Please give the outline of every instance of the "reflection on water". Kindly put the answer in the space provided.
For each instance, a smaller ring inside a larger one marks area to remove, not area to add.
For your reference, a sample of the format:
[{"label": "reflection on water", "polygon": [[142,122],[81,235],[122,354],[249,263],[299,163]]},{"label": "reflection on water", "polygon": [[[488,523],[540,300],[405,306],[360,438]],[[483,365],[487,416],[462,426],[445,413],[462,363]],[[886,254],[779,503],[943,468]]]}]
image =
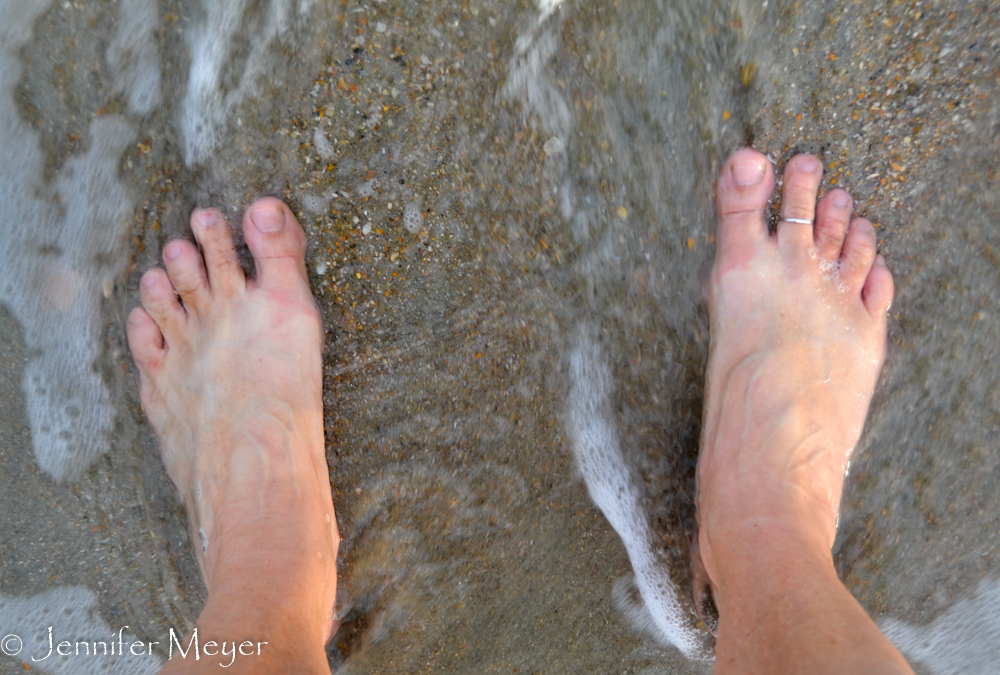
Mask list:
[{"label": "reflection on water", "polygon": [[[263,192],[287,199],[308,229],[310,278],[326,321],[325,396],[329,463],[342,535],[340,630],[329,651],[332,666],[357,672],[444,670],[448,672],[707,672],[698,656],[710,640],[691,608],[688,557],[707,332],[699,281],[713,253],[713,179],[720,157],[749,141],[781,163],[797,149],[820,153],[829,168],[824,188],[843,184],[858,196],[858,209],[875,220],[899,289],[890,362],[860,454],[853,464],[836,552],[839,571],[868,610],[911,626],[894,632],[921,659],[914,635],[940,635],[946,611],[992,572],[997,476],[995,374],[997,277],[995,211],[997,8],[983,3],[957,9],[917,2],[550,2],[291,0],[248,2],[121,0],[117,3],[0,0],[0,214],[3,335],[10,335],[10,383],[0,393],[12,412],[0,435],[17,441],[4,454],[2,597],[29,604],[55,584],[93,589],[102,622],[156,636],[164,623],[189,626],[204,601],[179,504],[164,476],[138,405],[120,330],[139,278],[171,236],[188,236],[185,218],[193,204],[221,206],[237,224],[243,207]],[[944,661],[923,658],[931,672],[950,672]],[[80,548],[71,555],[59,545],[69,536]]]}]

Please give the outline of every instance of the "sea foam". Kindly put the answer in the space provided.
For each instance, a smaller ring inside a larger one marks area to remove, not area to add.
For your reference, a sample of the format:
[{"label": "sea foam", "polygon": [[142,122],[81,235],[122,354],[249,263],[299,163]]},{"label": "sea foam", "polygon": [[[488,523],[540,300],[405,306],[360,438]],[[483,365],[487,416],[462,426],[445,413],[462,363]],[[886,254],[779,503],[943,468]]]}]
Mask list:
[{"label": "sea foam", "polygon": [[568,430],[577,467],[582,475],[592,499],[621,538],[633,567],[635,583],[658,637],[664,642],[676,646],[687,658],[703,658],[700,635],[691,625],[678,598],[677,589],[668,575],[666,563],[658,553],[639,492],[634,484],[620,447],[610,408],[612,388],[611,375],[598,346],[582,330],[570,359],[571,388],[568,400]]},{"label": "sea foam", "polygon": [[[105,650],[114,642],[116,650],[120,626],[113,629],[99,617],[96,595],[84,587],[60,587],[31,597],[14,597],[0,594],[0,622],[4,652],[21,661],[31,669],[58,675],[152,675],[162,667],[159,648],[164,647],[163,636],[147,636],[151,640],[159,641],[160,645],[153,648],[153,655],[141,649],[139,654],[99,654],[96,649],[88,656],[83,653],[85,640],[89,651],[94,641],[106,643]],[[49,626],[52,630],[53,647],[63,640],[71,642],[70,656],[58,655],[55,651],[46,659],[49,648]],[[127,646],[135,641],[136,637],[123,630],[121,636],[123,644]],[[81,643],[79,655],[73,650],[77,641]]]},{"label": "sea foam", "polygon": [[241,64],[233,60],[235,41],[243,32],[248,15],[249,0],[209,0],[204,7],[204,15],[186,33],[191,59],[186,90],[180,106],[180,126],[184,141],[185,161],[190,166],[201,163],[210,156],[236,107],[249,97],[257,94],[261,78],[275,65],[269,55],[274,39],[291,36],[296,20],[307,18],[316,0],[271,0],[266,6],[258,28],[249,43],[249,50]]},{"label": "sea foam", "polygon": [[107,449],[115,414],[111,395],[97,368],[104,326],[99,313],[103,297],[123,267],[128,216],[134,207],[134,198],[117,178],[121,153],[136,135],[133,125],[120,116],[108,115],[91,121],[87,153],[67,160],[55,183],[47,184],[43,179],[44,158],[38,133],[19,116],[14,93],[22,73],[18,50],[30,40],[33,22],[52,4],[45,0],[25,0],[0,3],[0,157],[0,240],[0,300],[8,306],[20,322],[32,358],[26,366],[23,383],[37,464],[57,480],[73,480]]},{"label": "sea foam", "polygon": [[879,626],[884,633],[911,662],[918,663],[933,675],[991,675],[997,671],[1000,660],[1000,580],[982,580],[972,596],[956,603],[926,626],[913,625],[891,618],[880,620]]}]

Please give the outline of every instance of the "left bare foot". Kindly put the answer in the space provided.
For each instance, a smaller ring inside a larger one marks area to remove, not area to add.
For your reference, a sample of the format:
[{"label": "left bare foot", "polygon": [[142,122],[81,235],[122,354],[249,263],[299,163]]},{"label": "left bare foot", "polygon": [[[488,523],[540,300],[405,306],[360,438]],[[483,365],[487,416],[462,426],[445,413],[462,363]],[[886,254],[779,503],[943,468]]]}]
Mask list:
[{"label": "left bare foot", "polygon": [[198,627],[209,623],[221,630],[251,630],[273,636],[289,621],[301,631],[298,643],[285,645],[302,651],[303,642],[318,642],[320,653],[332,627],[336,582],[336,558],[339,539],[333,508],[323,432],[321,351],[323,344],[322,322],[308,285],[304,261],[306,235],[286,205],[271,197],[254,202],[244,216],[244,234],[257,266],[256,278],[246,279],[238,262],[229,225],[217,209],[198,209],[191,215],[191,227],[201,249],[183,239],[168,243],[163,252],[166,269],[150,269],[141,280],[142,308],[135,308],[128,320],[128,341],[140,373],[142,405],[159,438],[165,467],[185,500],[198,546],[196,551],[210,594]]}]

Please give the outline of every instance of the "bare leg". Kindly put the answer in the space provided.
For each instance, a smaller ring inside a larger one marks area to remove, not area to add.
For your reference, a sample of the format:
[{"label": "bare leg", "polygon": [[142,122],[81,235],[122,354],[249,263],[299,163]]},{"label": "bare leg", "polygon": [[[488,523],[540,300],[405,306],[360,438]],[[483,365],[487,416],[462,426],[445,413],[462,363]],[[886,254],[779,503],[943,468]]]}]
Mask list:
[{"label": "bare leg", "polygon": [[[257,266],[257,277],[247,280],[238,264],[229,225],[216,209],[194,211],[190,223],[201,250],[187,241],[173,241],[164,248],[165,269],[148,270],[141,282],[142,306],[129,315],[128,340],[141,376],[141,396],[145,411],[159,437],[165,466],[184,498],[197,540],[204,545],[197,551],[210,597],[197,623],[199,643],[216,642],[209,650],[219,652],[222,641],[253,644],[235,656],[228,672],[329,672],[323,648],[332,628],[336,583],[335,562],[339,540],[333,508],[323,435],[321,352],[323,341],[321,321],[308,286],[304,262],[305,235],[288,207],[274,198],[263,198],[250,207],[244,219],[244,232]],[[164,672],[217,671],[231,656],[179,657],[176,651]]]},{"label": "bare leg", "polygon": [[912,673],[908,664],[839,581],[830,556],[846,465],[861,431],[885,353],[887,312],[893,293],[893,281],[882,257],[876,255],[876,236],[869,221],[852,217],[852,201],[844,190],[835,190],[815,204],[823,168],[817,158],[801,154],[788,162],[783,189],[782,217],[776,236],[769,235],[762,213],[775,181],[769,161],[760,154],[746,148],[734,154],[724,166],[718,184],[718,250],[709,288],[711,340],[699,477],[700,551],[719,609],[716,673]]}]

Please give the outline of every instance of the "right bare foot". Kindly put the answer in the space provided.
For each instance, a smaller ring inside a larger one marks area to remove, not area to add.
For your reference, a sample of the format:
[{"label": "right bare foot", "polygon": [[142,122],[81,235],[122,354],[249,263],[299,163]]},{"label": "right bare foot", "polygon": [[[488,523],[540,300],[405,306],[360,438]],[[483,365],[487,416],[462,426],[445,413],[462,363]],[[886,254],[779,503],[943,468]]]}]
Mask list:
[{"label": "right bare foot", "polygon": [[751,537],[750,521],[759,526],[763,519],[781,530],[806,527],[805,534],[829,551],[833,544],[844,476],[851,453],[860,435],[886,350],[886,314],[893,295],[892,278],[881,255],[876,255],[876,236],[872,224],[862,218],[852,218],[852,200],[845,190],[835,189],[815,204],[823,169],[818,158],[802,154],[789,161],[784,180],[781,218],[776,235],[770,235],[763,214],[775,182],[768,158],[748,148],[734,154],[724,166],[718,185],[718,250],[708,289],[711,344],[706,377],[705,418],[698,469],[699,548],[708,574],[719,585],[725,572],[717,564],[718,546],[731,543],[733,533]]}]

